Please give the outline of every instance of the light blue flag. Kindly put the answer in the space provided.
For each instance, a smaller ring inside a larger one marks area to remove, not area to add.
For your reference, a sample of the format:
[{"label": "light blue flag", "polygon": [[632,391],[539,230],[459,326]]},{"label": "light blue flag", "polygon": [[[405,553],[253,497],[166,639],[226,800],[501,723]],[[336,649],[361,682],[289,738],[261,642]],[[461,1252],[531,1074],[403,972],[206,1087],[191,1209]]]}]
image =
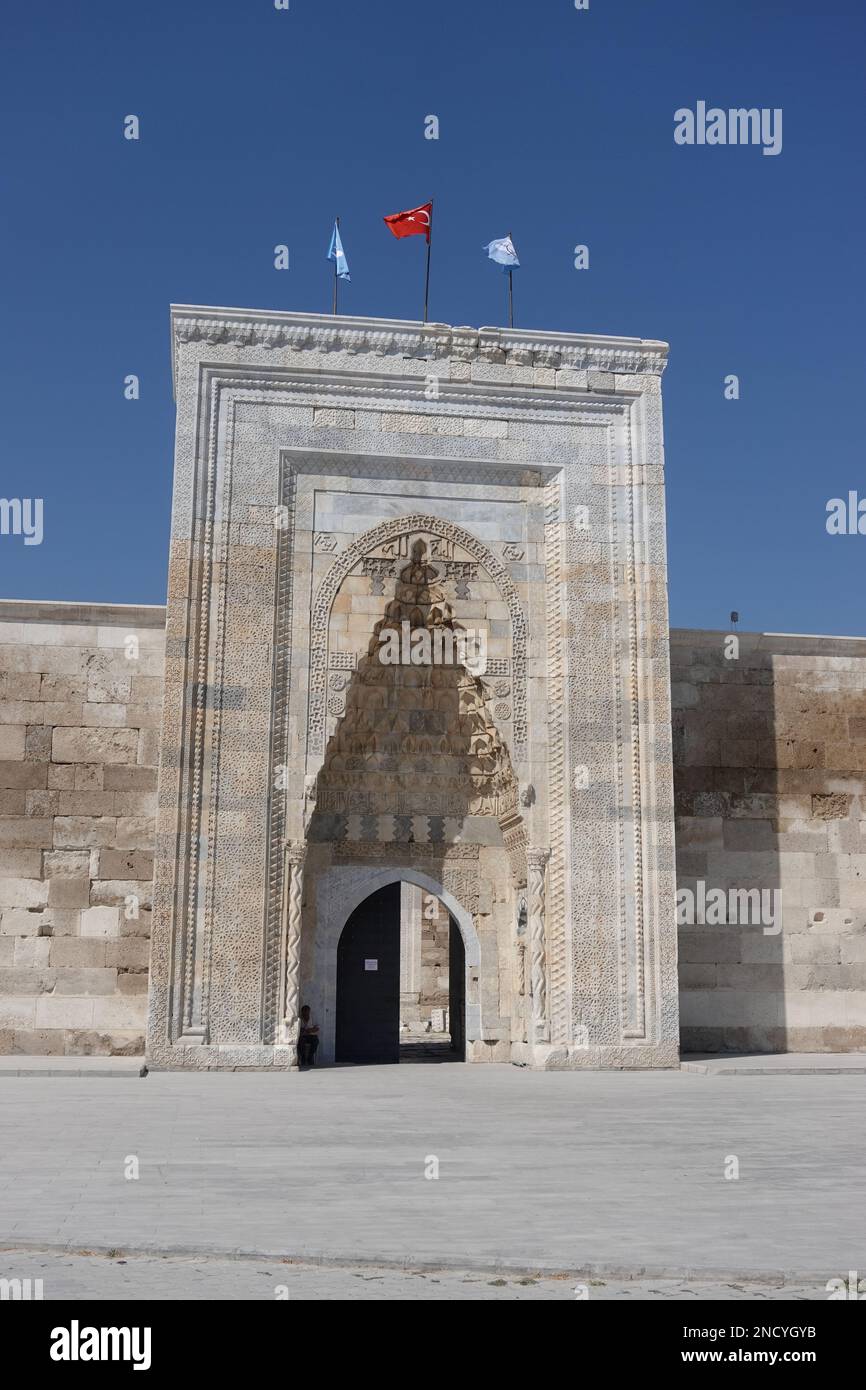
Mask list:
[{"label": "light blue flag", "polygon": [[335,221],[327,259],[336,261],[336,273],[338,277],[350,281],[351,279],[348,264],[343,248],[338,225]]},{"label": "light blue flag", "polygon": [[490,259],[503,266],[506,271],[520,266],[516,250],[510,236],[499,239],[495,239],[483,248],[487,252]]}]

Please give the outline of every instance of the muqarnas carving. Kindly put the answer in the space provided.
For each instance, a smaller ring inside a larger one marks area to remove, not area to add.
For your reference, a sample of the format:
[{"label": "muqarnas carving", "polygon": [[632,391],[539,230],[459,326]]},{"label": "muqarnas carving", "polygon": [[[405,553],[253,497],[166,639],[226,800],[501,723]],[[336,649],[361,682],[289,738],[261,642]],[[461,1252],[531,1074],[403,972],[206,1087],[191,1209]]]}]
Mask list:
[{"label": "muqarnas carving", "polygon": [[[487,704],[488,690],[479,674],[472,673],[465,633],[446,600],[442,583],[446,562],[432,563],[425,540],[415,539],[408,562],[401,567],[383,617],[375,623],[366,655],[361,658],[345,693],[345,710],[328,743],[317,786],[316,809],[308,831],[312,841],[342,838],[344,820],[359,804],[360,790],[366,812],[390,826],[399,817],[447,818],[459,826],[465,816],[493,816],[504,831],[519,821],[516,784],[509,753]],[[430,659],[417,662],[418,651],[430,653]],[[339,821],[339,837],[332,832]]]}]

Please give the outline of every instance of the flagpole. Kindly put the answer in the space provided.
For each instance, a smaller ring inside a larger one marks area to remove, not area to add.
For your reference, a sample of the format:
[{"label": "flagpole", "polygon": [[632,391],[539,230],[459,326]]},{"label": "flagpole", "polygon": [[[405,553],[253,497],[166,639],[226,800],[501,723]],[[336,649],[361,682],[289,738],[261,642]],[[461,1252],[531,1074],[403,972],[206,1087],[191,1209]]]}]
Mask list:
[{"label": "flagpole", "polygon": [[425,292],[424,303],[424,313],[423,322],[428,323],[429,286],[430,276],[430,266],[432,239],[432,227],[433,201],[431,198],[430,203],[430,224],[428,230],[426,265]]},{"label": "flagpole", "polygon": [[[508,274],[508,299],[509,327],[513,328],[514,324],[513,315],[513,269],[509,265]],[[510,241],[512,238],[512,233],[509,231],[507,235]]]},{"label": "flagpole", "polygon": [[[338,272],[336,248],[335,246],[334,267],[333,290],[333,306],[332,311],[335,316],[338,310]],[[335,224],[338,234],[339,234],[340,217],[336,217]]]}]

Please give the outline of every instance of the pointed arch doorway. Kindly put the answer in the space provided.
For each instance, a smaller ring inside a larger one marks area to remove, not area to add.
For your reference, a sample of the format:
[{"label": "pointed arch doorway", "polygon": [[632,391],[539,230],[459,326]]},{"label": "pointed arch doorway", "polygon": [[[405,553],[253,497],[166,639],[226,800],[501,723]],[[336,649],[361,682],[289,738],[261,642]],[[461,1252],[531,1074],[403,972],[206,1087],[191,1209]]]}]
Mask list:
[{"label": "pointed arch doorway", "polygon": [[[336,955],[335,1059],[338,1064],[382,1064],[426,1060],[465,1061],[466,954],[460,926],[440,901],[425,895],[426,919],[421,919],[421,894],[412,913],[413,896],[405,896],[409,885],[395,879],[371,893],[351,912],[339,937]],[[415,992],[402,987],[414,982],[421,987]]]}]

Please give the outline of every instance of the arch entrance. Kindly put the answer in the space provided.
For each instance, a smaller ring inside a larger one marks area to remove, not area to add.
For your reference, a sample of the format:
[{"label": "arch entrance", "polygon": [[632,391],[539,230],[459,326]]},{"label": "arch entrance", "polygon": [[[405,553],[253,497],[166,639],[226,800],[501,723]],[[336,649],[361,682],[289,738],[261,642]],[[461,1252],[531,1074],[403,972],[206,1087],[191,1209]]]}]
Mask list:
[{"label": "arch entrance", "polygon": [[371,555],[359,550],[358,563],[334,596],[332,661],[341,660],[328,676],[328,708],[334,721],[309,794],[305,875],[307,907],[301,973],[304,994],[323,1012],[322,1060],[396,1062],[401,1044],[403,1057],[458,1053],[468,1060],[506,1059],[514,1042],[524,1043],[529,1025],[527,943],[519,933],[527,896],[527,845],[510,742],[523,704],[513,699],[512,631],[500,590],[475,559],[427,529],[420,535],[409,519]]},{"label": "arch entrance", "polygon": [[401,1061],[465,1061],[466,954],[459,925],[438,898],[411,883],[395,880],[370,893],[350,914],[341,933],[336,951],[335,1056],[336,1063],[395,1063]]},{"label": "arch entrance", "polygon": [[[411,866],[374,868],[336,864],[319,878],[316,893],[315,935],[311,941],[301,988],[301,1002],[309,1004],[320,1030],[319,1060],[326,1064],[336,1060],[337,1018],[340,1001],[339,946],[356,911],[384,888],[392,887],[397,895],[391,904],[391,950],[406,962],[405,914],[401,923],[400,895],[416,889],[423,913],[430,897],[436,903],[440,921],[444,921],[450,947],[454,931],[460,940],[448,954],[449,1026],[455,1017],[459,1052],[467,1061],[479,1060],[474,1050],[477,1043],[496,1025],[488,991],[486,1012],[482,1010],[481,957],[493,954],[482,946],[472,913],[440,879]],[[408,983],[406,971],[398,982],[397,1031],[402,1011],[403,1020],[413,1017],[400,986]],[[426,1001],[419,1000],[416,1018],[428,1007]],[[377,959],[376,955],[359,957],[362,971],[364,959]]]}]

